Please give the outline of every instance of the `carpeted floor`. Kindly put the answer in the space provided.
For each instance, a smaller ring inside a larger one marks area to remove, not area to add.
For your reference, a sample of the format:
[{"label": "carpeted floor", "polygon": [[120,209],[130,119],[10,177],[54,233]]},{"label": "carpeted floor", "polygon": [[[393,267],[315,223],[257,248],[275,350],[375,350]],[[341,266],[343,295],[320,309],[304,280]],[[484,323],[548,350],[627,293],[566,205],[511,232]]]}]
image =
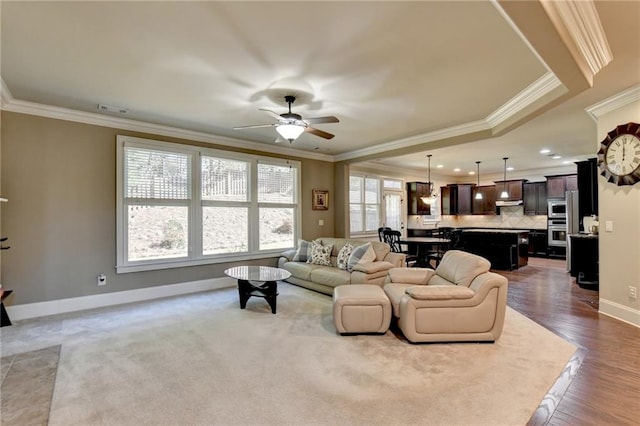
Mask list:
[{"label": "carpeted floor", "polygon": [[[251,298],[245,310],[239,310],[235,288],[22,322],[1,331],[3,361],[22,353],[62,344],[57,377],[49,375],[50,382],[55,383],[49,416],[49,425],[106,425],[311,424],[378,424],[521,425],[526,423],[577,348],[509,308],[502,337],[494,344],[442,344],[412,345],[391,330],[384,335],[339,336],[333,329],[330,297],[286,284],[279,285],[278,313],[274,316],[263,299]],[[19,395],[17,388],[6,387],[3,379],[2,413],[12,409],[4,404]]]}]

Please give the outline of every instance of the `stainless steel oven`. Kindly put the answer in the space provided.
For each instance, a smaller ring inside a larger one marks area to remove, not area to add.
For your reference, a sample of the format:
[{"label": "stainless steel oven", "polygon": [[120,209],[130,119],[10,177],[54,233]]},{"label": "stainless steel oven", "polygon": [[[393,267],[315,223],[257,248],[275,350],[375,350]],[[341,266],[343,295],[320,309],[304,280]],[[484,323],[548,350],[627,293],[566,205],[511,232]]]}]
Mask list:
[{"label": "stainless steel oven", "polygon": [[555,247],[566,247],[568,237],[566,219],[549,219],[548,222],[548,246]]},{"label": "stainless steel oven", "polygon": [[566,218],[567,209],[566,205],[566,201],[561,199],[555,200],[548,200],[548,219],[562,219]]}]

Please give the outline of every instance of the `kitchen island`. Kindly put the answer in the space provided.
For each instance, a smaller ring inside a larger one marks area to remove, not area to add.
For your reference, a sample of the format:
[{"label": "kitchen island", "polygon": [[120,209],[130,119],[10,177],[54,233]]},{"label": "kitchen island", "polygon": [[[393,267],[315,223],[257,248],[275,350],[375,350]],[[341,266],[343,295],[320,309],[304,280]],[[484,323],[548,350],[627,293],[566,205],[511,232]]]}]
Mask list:
[{"label": "kitchen island", "polygon": [[529,230],[515,229],[495,229],[473,228],[471,229],[462,229],[462,245],[464,250],[484,257],[490,261],[492,269],[505,270],[514,270],[527,265],[528,261]]}]

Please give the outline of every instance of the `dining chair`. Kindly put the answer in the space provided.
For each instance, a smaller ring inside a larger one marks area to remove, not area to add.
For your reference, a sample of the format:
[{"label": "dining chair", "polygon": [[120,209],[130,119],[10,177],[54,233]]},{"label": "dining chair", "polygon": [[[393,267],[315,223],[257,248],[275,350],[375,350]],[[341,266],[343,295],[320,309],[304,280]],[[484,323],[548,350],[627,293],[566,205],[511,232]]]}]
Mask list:
[{"label": "dining chair", "polygon": [[400,241],[401,237],[401,233],[400,231],[388,229],[383,231],[383,233],[385,240],[389,245],[392,252],[405,254],[405,259],[407,267],[416,265],[418,261],[418,256],[409,252],[408,250],[403,250]]},{"label": "dining chair", "polygon": [[390,232],[391,228],[389,227],[379,227],[378,230],[379,241],[382,242],[388,242],[386,241],[385,241],[384,232],[385,230],[389,230]]}]

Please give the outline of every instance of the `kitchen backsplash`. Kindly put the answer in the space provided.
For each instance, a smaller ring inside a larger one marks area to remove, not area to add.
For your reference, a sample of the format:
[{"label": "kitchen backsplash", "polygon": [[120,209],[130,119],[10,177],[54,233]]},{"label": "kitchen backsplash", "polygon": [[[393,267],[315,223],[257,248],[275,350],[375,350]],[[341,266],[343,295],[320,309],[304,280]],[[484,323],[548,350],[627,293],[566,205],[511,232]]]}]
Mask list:
[{"label": "kitchen backsplash", "polygon": [[422,216],[408,216],[408,228],[415,229],[431,229],[437,227],[470,227],[493,228],[530,229],[547,229],[547,215],[523,215],[523,206],[512,206],[508,207],[500,207],[500,215],[477,215],[441,216],[439,221],[424,222]]}]

